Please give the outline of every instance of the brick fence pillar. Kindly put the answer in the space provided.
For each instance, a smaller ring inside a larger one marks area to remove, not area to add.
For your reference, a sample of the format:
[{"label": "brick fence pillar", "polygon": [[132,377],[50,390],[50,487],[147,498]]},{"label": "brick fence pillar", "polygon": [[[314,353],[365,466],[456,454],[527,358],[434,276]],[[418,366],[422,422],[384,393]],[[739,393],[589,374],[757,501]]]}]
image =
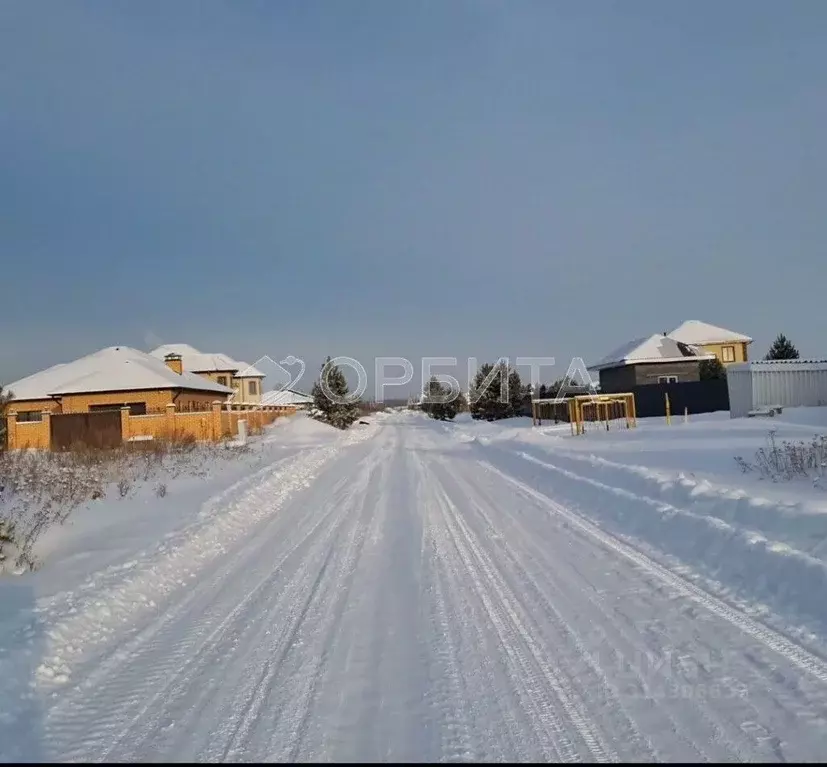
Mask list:
[{"label": "brick fence pillar", "polygon": [[165,410],[165,430],[168,439],[173,440],[175,439],[175,425],[176,407],[174,403],[167,403]]},{"label": "brick fence pillar", "polygon": [[122,438],[125,443],[131,438],[130,427],[130,407],[123,407],[120,409]]},{"label": "brick fence pillar", "polygon": [[50,450],[52,446],[51,441],[51,417],[52,413],[49,411],[42,411],[40,430],[42,438],[41,446],[46,450]]},{"label": "brick fence pillar", "polygon": [[6,418],[7,438],[7,446],[9,450],[17,449],[18,445],[17,436],[17,411],[9,411]]},{"label": "brick fence pillar", "polygon": [[212,402],[211,434],[212,440],[216,442],[220,440],[222,435],[222,428],[221,401],[216,400]]}]

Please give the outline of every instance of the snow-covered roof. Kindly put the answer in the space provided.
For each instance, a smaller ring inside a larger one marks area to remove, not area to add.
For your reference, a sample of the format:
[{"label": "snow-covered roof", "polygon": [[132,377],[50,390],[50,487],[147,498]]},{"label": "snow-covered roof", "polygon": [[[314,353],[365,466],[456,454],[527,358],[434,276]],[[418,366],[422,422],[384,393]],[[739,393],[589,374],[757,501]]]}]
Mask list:
[{"label": "snow-covered roof", "polygon": [[616,349],[597,363],[589,367],[590,370],[596,370],[634,364],[676,362],[690,360],[698,360],[713,359],[716,355],[703,353],[699,349],[661,334],[654,335],[633,340]]},{"label": "snow-covered roof", "polygon": [[162,358],[168,354],[173,353],[178,354],[183,356],[189,354],[200,354],[199,351],[190,345],[186,344],[165,344],[150,352],[150,355]]},{"label": "snow-covered roof", "polygon": [[171,353],[179,354],[182,358],[182,366],[185,371],[194,373],[217,372],[231,372],[237,377],[265,377],[265,374],[247,363],[237,361],[229,356],[221,353],[204,353],[187,344],[165,344],[149,352],[152,356],[161,359]]},{"label": "snow-covered roof", "polygon": [[282,406],[312,404],[314,399],[309,395],[288,389],[282,390],[275,390],[267,392],[262,395],[261,404],[271,406]]},{"label": "snow-covered roof", "polygon": [[60,395],[112,391],[149,390],[176,388],[209,392],[224,395],[232,393],[232,389],[187,372],[180,375],[171,370],[163,360],[130,347],[119,346],[106,348],[71,362],[59,364],[10,384],[7,388],[11,391],[14,400],[44,399]]},{"label": "snow-covered roof", "polygon": [[722,343],[751,343],[753,339],[748,336],[713,325],[696,320],[687,320],[667,335],[672,338],[683,343],[696,345]]},{"label": "snow-covered roof", "polygon": [[238,369],[235,375],[236,378],[259,377],[266,377],[266,374],[255,367],[244,362],[237,362]]},{"label": "snow-covered roof", "polygon": [[188,372],[235,372],[238,368],[238,363],[226,355],[220,354],[203,353],[186,344],[170,344],[161,346],[150,352],[152,356],[163,360],[165,356],[171,353],[179,354],[182,358],[183,369]]}]

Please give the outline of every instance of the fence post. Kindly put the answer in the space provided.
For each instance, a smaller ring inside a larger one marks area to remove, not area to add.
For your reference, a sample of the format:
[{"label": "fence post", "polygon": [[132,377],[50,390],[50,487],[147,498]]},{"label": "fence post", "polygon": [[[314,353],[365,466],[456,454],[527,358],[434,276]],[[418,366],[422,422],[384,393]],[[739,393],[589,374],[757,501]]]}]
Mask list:
[{"label": "fence post", "polygon": [[212,402],[212,440],[216,442],[220,440],[222,432],[221,413],[221,401],[217,400]]},{"label": "fence post", "polygon": [[125,442],[129,441],[131,436],[130,431],[130,410],[128,406],[125,406],[120,409],[122,440]]},{"label": "fence post", "polygon": [[17,439],[17,412],[13,410],[8,412],[6,419],[7,437],[7,446],[9,450],[17,449],[18,444]]},{"label": "fence post", "polygon": [[175,439],[175,425],[176,407],[174,403],[167,403],[165,409],[165,430],[167,433],[167,437],[170,441]]}]

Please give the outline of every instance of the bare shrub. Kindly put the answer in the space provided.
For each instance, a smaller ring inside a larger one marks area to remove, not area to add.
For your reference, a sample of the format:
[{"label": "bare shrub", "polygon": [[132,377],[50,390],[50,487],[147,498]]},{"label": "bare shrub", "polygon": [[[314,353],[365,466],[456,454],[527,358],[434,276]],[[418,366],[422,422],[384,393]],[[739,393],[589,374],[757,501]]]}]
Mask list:
[{"label": "bare shrub", "polygon": [[11,550],[15,543],[15,528],[14,523],[10,520],[6,520],[0,519],[0,563],[3,563],[7,558]]},{"label": "bare shrub", "polygon": [[156,480],[155,497],[166,497],[167,479],[183,475],[207,477],[215,463],[238,459],[252,452],[249,446],[229,447],[229,443],[199,443],[189,437],[181,439],[165,439],[128,443],[118,448],[105,450],[84,447],[64,452],[26,451],[0,451],[0,571],[13,562],[18,567],[34,569],[37,565],[33,552],[36,541],[50,527],[64,523],[74,509],[82,504],[106,498],[108,488],[118,488],[114,497],[124,498],[136,487]]},{"label": "bare shrub", "polygon": [[756,452],[754,462],[749,462],[739,455],[733,458],[744,473],[757,472],[761,479],[768,479],[773,482],[786,481],[804,478],[811,480],[815,486],[821,487],[827,465],[827,435],[815,435],[809,442],[784,440],[779,443],[776,439],[777,430],[772,429],[767,435],[767,444]]}]

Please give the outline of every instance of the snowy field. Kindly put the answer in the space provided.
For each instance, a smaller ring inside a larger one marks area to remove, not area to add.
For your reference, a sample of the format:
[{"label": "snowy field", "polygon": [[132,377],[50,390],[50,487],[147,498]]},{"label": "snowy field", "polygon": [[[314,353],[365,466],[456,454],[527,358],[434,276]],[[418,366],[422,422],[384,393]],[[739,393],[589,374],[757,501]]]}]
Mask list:
[{"label": "snowy field", "polygon": [[532,427],[530,421],[436,423],[415,412],[383,413],[342,434],[301,416],[275,424],[244,458],[203,476],[171,479],[163,499],[146,489],[125,500],[89,503],[38,541],[41,570],[0,581],[0,759],[9,760],[522,760],[600,761],[819,760],[827,751],[827,485],[806,479],[774,482],[738,468],[734,455],[752,461],[772,427],[776,441],[805,440],[827,431],[827,409],[800,409],[774,419],[730,420],[727,415],[641,420],[639,428],[570,436],[568,425]]}]

